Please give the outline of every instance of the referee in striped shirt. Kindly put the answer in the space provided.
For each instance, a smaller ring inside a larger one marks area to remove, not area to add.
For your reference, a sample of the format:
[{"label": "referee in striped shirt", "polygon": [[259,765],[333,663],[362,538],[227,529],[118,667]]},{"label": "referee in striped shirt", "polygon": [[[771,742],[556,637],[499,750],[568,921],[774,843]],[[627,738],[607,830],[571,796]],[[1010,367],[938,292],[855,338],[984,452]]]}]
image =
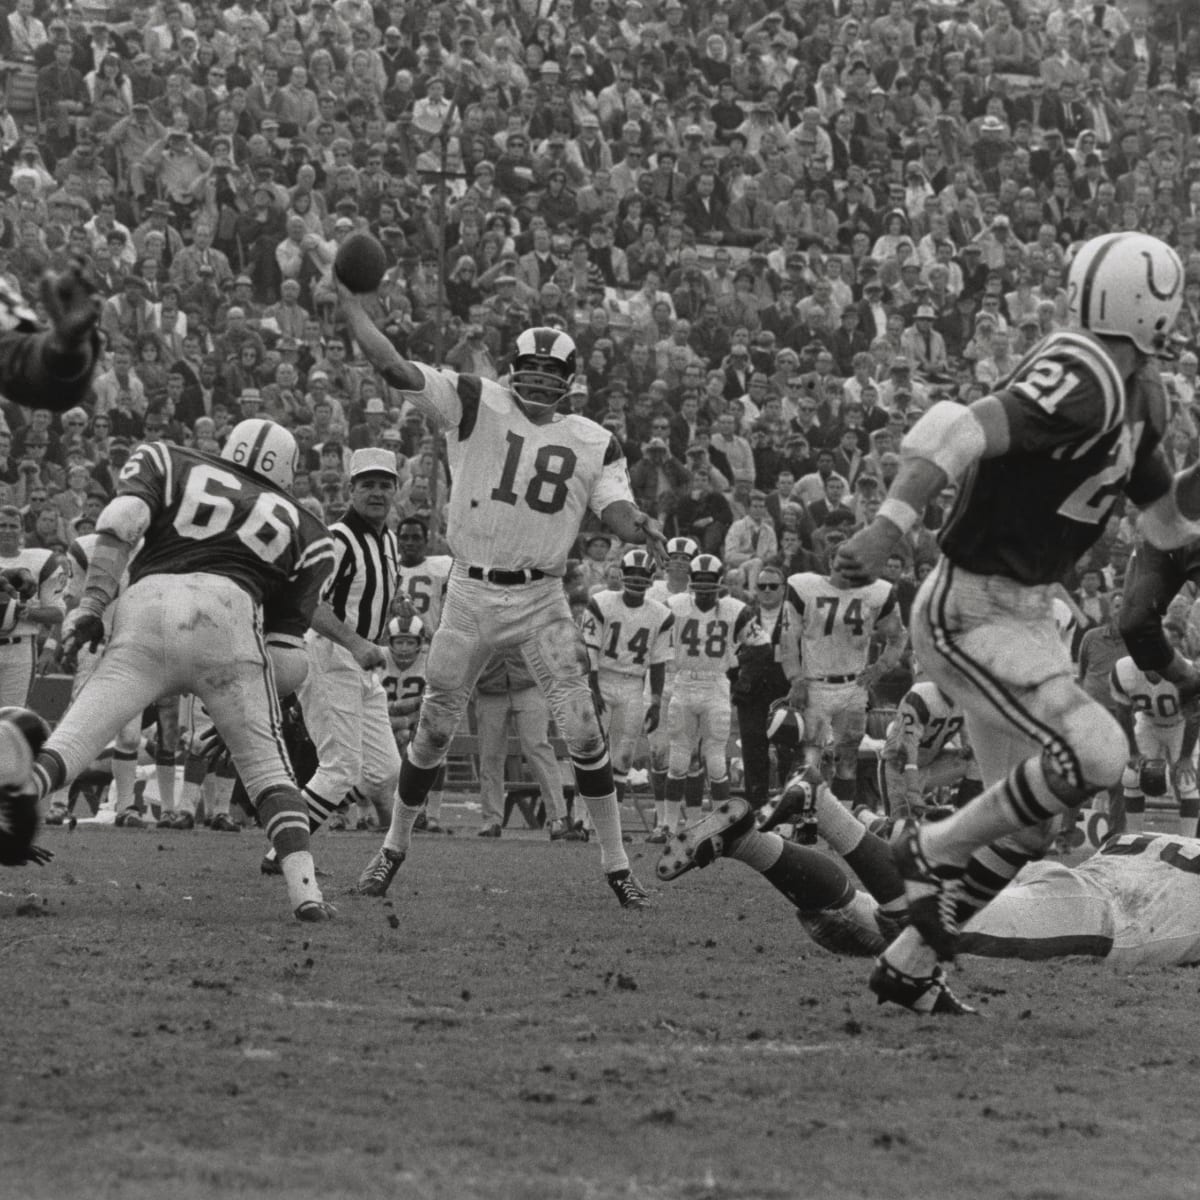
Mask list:
[{"label": "referee in striped shirt", "polygon": [[351,460],[349,509],[343,519],[331,525],[336,563],[307,635],[309,672],[299,694],[305,720],[319,757],[319,767],[305,788],[312,826],[317,829],[350,793],[356,802],[370,802],[378,811],[389,812],[399,778],[401,760],[391,728],[379,669],[387,665],[386,651],[378,644],[388,621],[398,573],[398,553],[395,535],[385,525],[399,485],[394,454],[384,447],[355,450]]}]

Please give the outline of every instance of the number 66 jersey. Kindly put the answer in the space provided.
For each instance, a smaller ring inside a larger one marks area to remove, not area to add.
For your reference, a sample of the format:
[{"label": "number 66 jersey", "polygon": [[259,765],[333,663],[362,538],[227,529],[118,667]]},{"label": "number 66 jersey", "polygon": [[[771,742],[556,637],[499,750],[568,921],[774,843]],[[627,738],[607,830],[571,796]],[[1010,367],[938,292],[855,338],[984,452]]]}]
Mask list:
[{"label": "number 66 jersey", "polygon": [[448,513],[447,540],[455,560],[466,565],[507,570],[538,569],[550,575],[563,576],[569,553],[588,507],[598,515],[611,503],[632,498],[623,451],[611,432],[587,418],[573,414],[558,415],[545,424],[534,424],[523,414],[506,387],[487,379],[415,364],[426,379],[422,392],[401,392],[446,430],[448,459],[453,482]]},{"label": "number 66 jersey", "polygon": [[231,462],[202,453],[158,442],[141,444],[121,470],[117,494],[136,496],[147,504],[152,514],[150,526],[129,567],[130,585],[152,574],[215,574],[230,579],[262,606],[265,626],[270,632],[299,640],[308,627],[324,581],[333,565],[333,543],[322,522],[259,476]]},{"label": "number 66 jersey", "polygon": [[1171,486],[1171,474],[1158,448],[1166,422],[1166,404],[1158,365],[1148,361],[1126,382],[1103,343],[1086,332],[1061,330],[1040,341],[994,394],[1007,412],[1011,447],[1004,455],[980,460],[963,480],[958,501],[940,538],[943,551],[953,564],[975,574],[1004,576],[1029,586],[1060,581],[1100,535],[1104,523],[1122,491],[1140,508],[1165,494]]}]

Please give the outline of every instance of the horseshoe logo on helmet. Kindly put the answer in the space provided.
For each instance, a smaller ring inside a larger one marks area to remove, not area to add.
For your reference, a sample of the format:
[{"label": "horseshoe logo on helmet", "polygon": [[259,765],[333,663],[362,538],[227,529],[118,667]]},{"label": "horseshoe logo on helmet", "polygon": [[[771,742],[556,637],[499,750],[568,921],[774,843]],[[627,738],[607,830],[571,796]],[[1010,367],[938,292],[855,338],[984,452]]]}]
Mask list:
[{"label": "horseshoe logo on helmet", "polygon": [[1177,260],[1173,262],[1173,279],[1166,291],[1160,291],[1156,284],[1153,259],[1149,251],[1141,251],[1142,255],[1145,259],[1147,264],[1147,285],[1152,295],[1160,301],[1167,301],[1173,298],[1179,287],[1182,276],[1180,264]]}]

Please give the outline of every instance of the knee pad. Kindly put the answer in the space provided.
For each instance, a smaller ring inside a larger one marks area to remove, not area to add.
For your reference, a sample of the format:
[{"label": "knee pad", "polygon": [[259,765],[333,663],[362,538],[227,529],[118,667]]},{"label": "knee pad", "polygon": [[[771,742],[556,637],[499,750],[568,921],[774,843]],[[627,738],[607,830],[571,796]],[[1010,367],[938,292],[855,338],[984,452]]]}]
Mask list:
[{"label": "knee pad", "polygon": [[725,779],[728,774],[728,765],[724,747],[706,752],[704,759],[705,772],[710,780]]},{"label": "knee pad", "polygon": [[1043,759],[1048,781],[1057,793],[1066,798],[1067,790],[1083,798],[1097,790],[1108,787],[1121,778],[1128,756],[1128,743],[1116,719],[1100,705],[1089,698],[1069,679],[1051,681],[1063,690],[1046,694],[1047,723],[1058,727],[1061,731],[1051,744],[1044,743]]},{"label": "knee pad", "polygon": [[467,666],[475,649],[475,644],[469,636],[457,630],[442,626],[434,636],[428,652],[426,675],[426,690],[441,691],[452,691],[464,687],[467,682]]},{"label": "knee pad", "polygon": [[579,630],[570,619],[564,618],[550,623],[539,630],[534,643],[540,658],[552,677],[557,680],[562,680],[586,677],[589,665],[588,654]]},{"label": "knee pad", "polygon": [[1161,797],[1167,793],[1167,763],[1162,759],[1147,759],[1142,760],[1139,772],[1140,791],[1147,797]]}]

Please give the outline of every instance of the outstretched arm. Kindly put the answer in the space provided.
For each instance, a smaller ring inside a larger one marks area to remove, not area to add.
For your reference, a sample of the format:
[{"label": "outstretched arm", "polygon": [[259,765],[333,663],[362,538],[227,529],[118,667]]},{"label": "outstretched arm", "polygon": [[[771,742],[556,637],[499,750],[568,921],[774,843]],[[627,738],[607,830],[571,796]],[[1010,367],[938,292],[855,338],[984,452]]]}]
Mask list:
[{"label": "outstretched arm", "polygon": [[425,377],[415,365],[403,358],[374,322],[363,305],[362,299],[334,278],[341,309],[352,334],[370,363],[390,385],[404,391],[419,392],[425,387]]}]

